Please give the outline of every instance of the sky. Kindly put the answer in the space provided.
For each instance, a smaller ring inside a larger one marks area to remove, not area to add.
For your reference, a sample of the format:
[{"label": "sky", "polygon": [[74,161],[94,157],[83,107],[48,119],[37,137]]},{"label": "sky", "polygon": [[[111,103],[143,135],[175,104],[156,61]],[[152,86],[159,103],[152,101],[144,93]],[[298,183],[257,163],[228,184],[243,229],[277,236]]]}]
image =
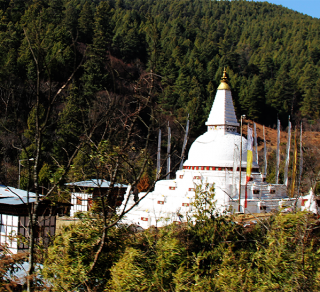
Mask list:
[{"label": "sky", "polygon": [[[265,2],[267,2],[279,5],[281,5],[288,8],[313,17],[320,18],[320,0],[269,0]],[[253,0],[256,1],[263,2],[266,0]]]}]

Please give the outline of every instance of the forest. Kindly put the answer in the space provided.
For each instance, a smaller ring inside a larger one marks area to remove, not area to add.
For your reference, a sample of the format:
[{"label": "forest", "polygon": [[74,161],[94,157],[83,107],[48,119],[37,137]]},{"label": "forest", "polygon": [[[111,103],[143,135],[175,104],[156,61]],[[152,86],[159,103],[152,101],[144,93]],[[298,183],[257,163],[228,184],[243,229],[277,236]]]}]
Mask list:
[{"label": "forest", "polygon": [[[38,98],[40,122],[44,122],[42,144],[42,156],[37,167],[41,173],[41,184],[47,187],[57,171],[57,160],[60,166],[66,165],[69,150],[92,131],[92,141],[97,144],[103,133],[100,110],[110,105],[108,98],[116,104],[122,101],[128,104],[139,95],[150,99],[141,113],[141,121],[136,127],[146,135],[143,123],[151,124],[150,116],[154,117],[150,139],[155,143],[158,128],[166,128],[169,121],[173,130],[173,150],[180,151],[188,115],[191,122],[190,142],[205,130],[204,123],[211,107],[223,68],[227,68],[237,115],[245,114],[251,120],[273,127],[278,116],[285,129],[289,114],[294,125],[303,120],[308,124],[316,124],[319,118],[320,99],[319,66],[320,55],[319,44],[319,20],[273,4],[242,1],[103,1],[62,0],[42,1],[10,1],[4,0],[0,3],[1,21],[0,32],[1,136],[1,183],[8,185],[17,185],[17,158],[34,157],[33,125],[35,118],[35,105]],[[133,111],[132,107],[122,111],[123,115]],[[156,157],[150,151],[151,161]],[[22,186],[27,187],[22,177]]]},{"label": "forest", "polygon": [[[172,129],[172,153],[173,170],[179,165],[187,120],[190,119],[189,147],[191,142],[205,130],[204,126],[225,66],[237,115],[245,114],[249,119],[274,128],[278,117],[284,130],[288,123],[289,114],[294,127],[302,122],[306,128],[317,130],[320,117],[320,36],[320,20],[267,2],[188,0],[105,0],[0,0],[0,166],[0,184],[8,186],[18,186],[18,172],[21,165],[21,188],[35,192],[38,204],[40,195],[62,202],[68,202],[70,196],[63,187],[66,182],[102,178],[114,183],[130,184],[138,191],[150,190],[154,187],[157,137],[160,128],[165,133],[169,122]],[[106,213],[100,218],[101,206],[97,206],[94,214],[82,215],[80,224],[66,228],[52,240],[52,247],[31,259],[45,264],[42,273],[46,280],[38,287],[29,281],[28,288],[59,291],[268,291],[276,289],[283,291],[317,291],[319,287],[319,244],[317,236],[318,220],[305,214],[276,215],[247,230],[233,218],[215,216],[213,211],[200,212],[198,223],[138,233],[125,226],[117,225],[118,219]],[[318,180],[320,165],[317,161],[317,145],[305,145],[305,149],[311,149],[306,166]],[[2,261],[0,272],[12,268],[12,260]],[[0,287],[8,290],[8,283],[2,282]],[[108,197],[100,203],[109,205]],[[165,152],[164,141],[161,149]]]}]

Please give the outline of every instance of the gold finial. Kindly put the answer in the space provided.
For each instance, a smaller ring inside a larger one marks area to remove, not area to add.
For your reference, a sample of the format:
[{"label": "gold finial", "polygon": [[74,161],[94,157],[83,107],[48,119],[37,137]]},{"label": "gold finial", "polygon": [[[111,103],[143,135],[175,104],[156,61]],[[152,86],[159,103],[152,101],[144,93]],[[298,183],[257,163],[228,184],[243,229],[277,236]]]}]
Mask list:
[{"label": "gold finial", "polygon": [[225,66],[224,68],[223,75],[221,81],[227,82],[226,70]]},{"label": "gold finial", "polygon": [[227,76],[226,75],[226,68],[224,67],[223,75],[221,79],[221,82],[218,88],[218,90],[230,90],[230,88],[227,82],[228,80]]}]

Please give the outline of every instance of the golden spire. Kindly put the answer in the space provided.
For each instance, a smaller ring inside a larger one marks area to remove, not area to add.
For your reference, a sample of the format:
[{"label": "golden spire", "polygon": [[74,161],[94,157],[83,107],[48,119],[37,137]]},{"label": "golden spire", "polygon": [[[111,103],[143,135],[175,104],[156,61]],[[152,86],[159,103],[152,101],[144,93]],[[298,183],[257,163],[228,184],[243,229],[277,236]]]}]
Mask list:
[{"label": "golden spire", "polygon": [[218,88],[218,90],[231,90],[227,82],[228,80],[226,74],[226,68],[224,67],[223,75],[221,79],[221,82]]}]

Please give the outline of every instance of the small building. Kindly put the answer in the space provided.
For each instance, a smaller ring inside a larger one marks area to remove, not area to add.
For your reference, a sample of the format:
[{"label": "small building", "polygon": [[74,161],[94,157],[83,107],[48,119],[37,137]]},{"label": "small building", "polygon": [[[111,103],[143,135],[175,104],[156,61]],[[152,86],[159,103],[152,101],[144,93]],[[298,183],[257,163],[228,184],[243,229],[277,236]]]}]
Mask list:
[{"label": "small building", "polygon": [[299,199],[298,204],[299,205],[302,211],[305,211],[313,213],[319,216],[320,212],[320,197],[315,195],[313,190],[314,189],[310,188],[309,194],[305,196],[301,196]]},{"label": "small building", "polygon": [[[28,250],[28,245],[26,241],[29,236],[29,218],[27,201],[29,196],[29,204],[32,209],[35,201],[36,194],[34,193],[12,187],[0,186],[0,244],[2,248],[14,254]],[[54,204],[49,200],[44,199],[39,201],[38,214],[38,220],[39,224],[36,228],[36,233],[35,235],[36,241],[43,240],[44,246],[48,245],[51,236],[55,236],[56,222],[56,216],[60,211],[61,205],[67,205],[65,204]]]},{"label": "small building", "polygon": [[130,190],[127,185],[114,183],[112,187],[110,181],[95,179],[90,180],[77,182],[66,183],[66,185],[69,189],[71,193],[71,205],[70,216],[72,217],[78,212],[86,212],[90,210],[95,200],[96,200],[102,196],[107,196],[109,191],[111,192],[109,198],[108,206],[116,207],[121,205],[125,194]]}]

